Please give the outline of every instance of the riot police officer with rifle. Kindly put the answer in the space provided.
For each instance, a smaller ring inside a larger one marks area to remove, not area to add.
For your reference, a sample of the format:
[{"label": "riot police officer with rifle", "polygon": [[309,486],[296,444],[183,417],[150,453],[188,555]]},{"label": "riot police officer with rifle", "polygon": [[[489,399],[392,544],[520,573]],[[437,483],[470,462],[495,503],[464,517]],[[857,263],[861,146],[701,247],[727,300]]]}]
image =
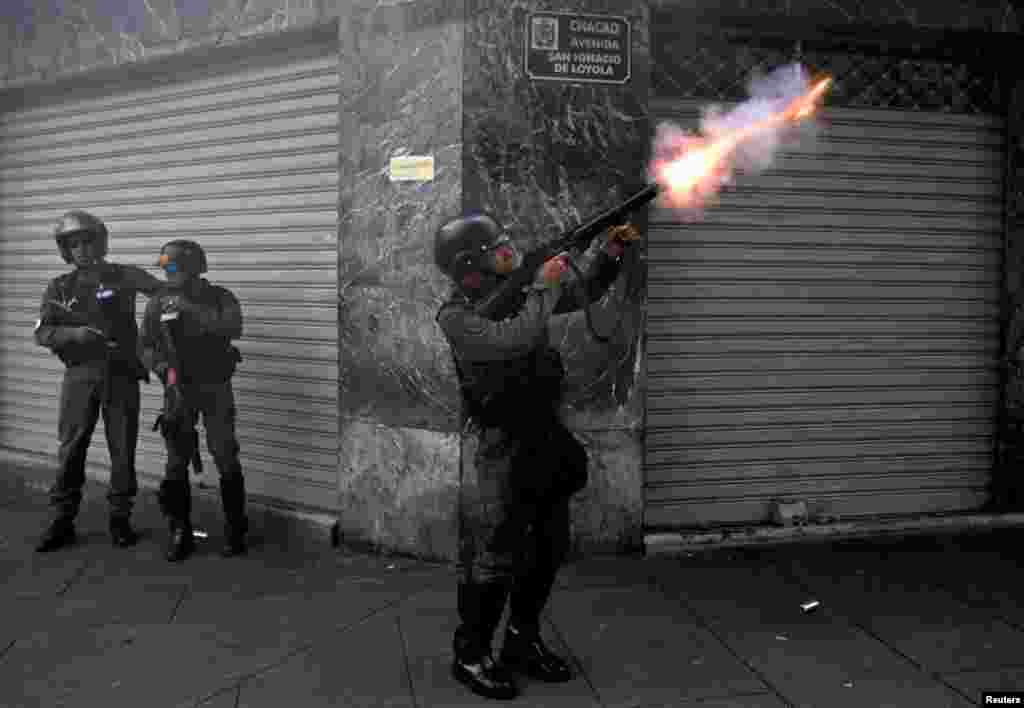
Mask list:
[{"label": "riot police officer with rifle", "polygon": [[188,474],[189,463],[198,457],[198,436],[194,429],[199,415],[203,416],[208,448],[220,474],[220,494],[225,518],[223,556],[245,554],[248,524],[245,509],[245,489],[235,428],[236,411],[231,379],[241,358],[232,341],[242,336],[242,312],[238,300],[228,289],[211,284],[200,275],[207,271],[206,254],[198,243],[187,240],[175,240],[163,245],[158,265],[167,273],[167,288],[147,304],[140,337],[145,365],[165,384],[165,406],[157,424],[165,440],[168,458],[157,498],[171,528],[165,557],[173,562],[184,560],[195,548],[191,517],[191,491]]},{"label": "riot police officer with rifle", "polygon": [[[632,225],[613,226],[610,240],[595,239],[587,253],[591,263],[576,290],[565,287],[566,260],[563,255],[547,259],[537,270],[532,284],[514,293],[510,306],[482,312],[481,304],[515,272],[524,273],[523,257],[495,219],[482,213],[448,221],[436,232],[435,263],[454,283],[453,292],[436,317],[452,349],[463,399],[464,439],[460,465],[458,625],[453,642],[453,676],[481,696],[506,700],[519,694],[512,670],[543,681],[562,682],[573,678],[568,664],[545,647],[540,634],[540,616],[570,543],[569,498],[587,484],[587,452],[560,420],[558,413],[564,374],[559,354],[548,342],[547,324],[551,316],[573,311],[601,297],[618,275],[624,244],[640,236]],[[492,639],[508,600],[510,615],[499,662],[492,659]]]},{"label": "riot police officer with rifle", "polygon": [[162,287],[162,282],[142,269],[106,262],[110,235],[103,221],[86,211],[72,211],[62,216],[53,233],[63,260],[76,269],[52,280],[46,288],[34,334],[36,343],[53,351],[66,366],[61,387],[58,429],[58,473],[50,494],[55,516],[36,547],[37,552],[51,552],[76,541],[74,522],[81,503],[87,451],[99,416],[102,412],[111,462],[109,501],[110,508],[109,529],[114,545],[124,547],[133,545],[139,540],[129,521],[137,491],[135,460],[140,404],[139,381],[149,379],[136,354],[138,331],[134,315],[136,293],[151,295]]}]

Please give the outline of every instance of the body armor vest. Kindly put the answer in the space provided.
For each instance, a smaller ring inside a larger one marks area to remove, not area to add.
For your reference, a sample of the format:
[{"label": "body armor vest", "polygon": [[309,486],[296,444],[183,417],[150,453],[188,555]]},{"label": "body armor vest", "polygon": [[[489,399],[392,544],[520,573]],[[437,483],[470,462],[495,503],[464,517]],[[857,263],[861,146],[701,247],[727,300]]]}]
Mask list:
[{"label": "body armor vest", "polygon": [[[186,336],[181,319],[170,324],[170,329],[184,375],[184,383],[221,383],[231,379],[241,359],[240,353],[228,337],[207,334]],[[183,296],[188,301],[210,307],[217,307],[219,303],[219,289],[203,280],[201,285],[190,291],[175,291],[170,294]]]},{"label": "body armor vest", "polygon": [[52,303],[47,308],[46,323],[61,326],[89,326],[104,332],[117,346],[111,349],[102,341],[86,344],[70,343],[58,353],[65,365],[72,366],[93,362],[108,362],[114,366],[132,369],[141,369],[137,354],[138,328],[135,317],[135,292],[122,289],[119,269],[109,264],[100,277],[88,275],[78,270],[60,277],[57,282],[60,299],[60,304]]},{"label": "body armor vest", "polygon": [[[546,336],[539,345],[525,355],[511,359],[488,361],[465,361],[449,340],[463,404],[463,416],[474,419],[486,427],[499,427],[510,430],[530,425],[542,419],[546,420],[546,415],[555,409],[561,398],[564,370],[559,352],[547,345]],[[437,317],[448,307],[472,307],[466,298],[456,295],[443,305]]]}]

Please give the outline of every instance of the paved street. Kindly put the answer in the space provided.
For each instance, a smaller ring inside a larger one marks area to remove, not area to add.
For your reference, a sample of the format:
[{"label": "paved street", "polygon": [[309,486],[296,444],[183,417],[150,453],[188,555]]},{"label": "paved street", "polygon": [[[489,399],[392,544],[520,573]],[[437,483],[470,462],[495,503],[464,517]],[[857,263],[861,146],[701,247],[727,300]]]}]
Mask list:
[{"label": "paved street", "polygon": [[[142,493],[135,521],[146,536],[134,550],[114,550],[107,541],[102,489],[90,483],[77,547],[52,555],[36,556],[31,548],[46,519],[45,496],[12,469],[0,476],[0,564],[4,579],[0,609],[0,707],[71,706],[249,708],[317,708],[329,706],[466,707],[497,704],[473,697],[449,678],[450,638],[455,622],[453,573],[448,567],[399,558],[372,556],[331,548],[327,540],[293,535],[270,517],[253,516],[253,548],[247,558],[223,560],[218,555],[220,516],[212,504],[200,503],[196,525],[211,532],[195,557],[178,566],[161,558],[164,531],[151,489]],[[1014,531],[974,535],[701,552],[678,558],[597,558],[575,563],[564,571],[544,629],[551,645],[572,658],[580,676],[564,686],[527,683],[516,705],[614,708],[697,707],[962,707],[979,705],[982,690],[1024,690],[1024,608],[1019,601],[1024,572]],[[812,599],[822,604],[806,614],[800,604]]]}]

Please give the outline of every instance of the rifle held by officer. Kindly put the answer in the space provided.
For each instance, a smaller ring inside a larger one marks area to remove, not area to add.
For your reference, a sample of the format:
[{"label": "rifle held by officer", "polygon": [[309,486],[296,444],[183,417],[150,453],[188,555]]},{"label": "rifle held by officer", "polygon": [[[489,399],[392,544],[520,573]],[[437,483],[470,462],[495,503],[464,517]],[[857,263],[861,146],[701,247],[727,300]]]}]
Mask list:
[{"label": "rifle held by officer", "polygon": [[[46,300],[44,314],[40,322],[44,325],[55,326],[84,327],[105,339],[109,339],[108,333],[92,325],[89,317],[86,313],[76,312],[66,304],[53,300]],[[108,346],[112,346],[113,342],[108,342]]]},{"label": "rifle held by officer", "polygon": [[[45,304],[44,313],[38,325],[65,327],[78,327],[86,329],[99,337],[104,343],[106,348],[105,363],[108,374],[110,369],[113,354],[118,347],[117,343],[106,328],[99,328],[94,325],[88,314],[74,311],[69,305],[55,300],[47,300]],[[104,312],[105,318],[109,320],[106,314],[106,308],[110,307],[114,302],[116,291],[108,288],[100,288],[96,294],[97,301]],[[112,379],[109,375],[105,377],[103,392],[103,401],[109,401],[112,394]],[[67,363],[62,354],[61,359]]]},{"label": "rifle held by officer", "polygon": [[537,269],[547,261],[561,253],[574,249],[586,249],[597,235],[611,227],[624,223],[629,214],[653,200],[662,189],[658,184],[650,184],[620,203],[572,229],[561,236],[525,254],[521,265],[507,277],[495,291],[481,301],[476,307],[477,314],[493,320],[500,313],[505,313],[524,287],[528,286],[535,279]]},{"label": "rifle held by officer", "polygon": [[191,463],[196,474],[202,474],[203,468],[199,445],[199,436],[196,428],[197,418],[195,410],[190,406],[184,396],[184,385],[183,372],[172,325],[180,320],[179,313],[175,311],[161,314],[160,329],[168,361],[167,376],[167,392],[163,410],[156,419],[152,431],[160,430],[164,437],[169,439],[177,434],[186,426],[191,429],[189,435],[192,442],[192,454]]}]

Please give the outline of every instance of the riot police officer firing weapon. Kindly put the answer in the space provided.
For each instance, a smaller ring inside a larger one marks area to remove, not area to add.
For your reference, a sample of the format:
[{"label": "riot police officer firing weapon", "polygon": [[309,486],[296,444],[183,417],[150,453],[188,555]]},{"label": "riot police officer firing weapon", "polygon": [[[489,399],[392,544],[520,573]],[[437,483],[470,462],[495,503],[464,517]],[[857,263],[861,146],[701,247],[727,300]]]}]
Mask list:
[{"label": "riot police officer firing weapon", "polygon": [[139,381],[149,379],[136,354],[138,331],[135,319],[136,293],[151,295],[162,287],[162,282],[142,269],[106,262],[110,235],[103,221],[85,211],[72,211],[62,216],[53,233],[63,260],[76,269],[52,280],[46,288],[34,334],[36,343],[53,351],[66,366],[61,388],[58,430],[59,441],[57,478],[51,490],[51,503],[57,513],[36,547],[39,552],[50,552],[76,541],[74,522],[81,502],[87,451],[101,411],[111,460],[109,501],[110,509],[109,528],[113,544],[123,547],[134,545],[139,540],[129,521],[137,490],[135,460],[140,404]]},{"label": "riot police officer firing weapon", "polygon": [[191,517],[191,491],[188,474],[188,464],[198,458],[198,435],[194,429],[199,415],[203,416],[208,448],[220,475],[220,492],[225,521],[223,556],[233,556],[245,553],[248,525],[245,510],[245,489],[235,429],[236,410],[231,380],[241,356],[231,342],[242,336],[242,312],[238,300],[228,289],[210,284],[201,274],[207,272],[206,254],[197,242],[177,239],[163,245],[158,265],[166,271],[167,289],[147,304],[140,337],[145,365],[165,384],[165,403],[157,425],[165,440],[168,458],[158,497],[171,531],[165,557],[172,562],[184,560],[195,548]]},{"label": "riot police officer firing weapon", "polygon": [[[639,237],[635,228],[616,219],[597,222],[559,245],[589,246],[590,266],[585,274],[577,270],[576,290],[563,288],[568,260],[555,248],[541,249],[522,256],[494,217],[481,214],[450,220],[437,231],[434,262],[454,283],[453,293],[436,317],[452,349],[463,399],[464,445],[460,467],[458,625],[454,638],[453,676],[476,693],[494,699],[510,699],[519,693],[510,669],[543,681],[562,682],[573,678],[568,664],[545,647],[540,634],[540,616],[570,543],[569,498],[586,485],[587,453],[558,417],[564,373],[559,354],[548,342],[547,324],[551,316],[576,310],[603,295],[618,276],[624,244]],[[499,663],[492,658],[492,641],[507,599],[511,610]],[[594,239],[611,226],[610,240]]]}]

